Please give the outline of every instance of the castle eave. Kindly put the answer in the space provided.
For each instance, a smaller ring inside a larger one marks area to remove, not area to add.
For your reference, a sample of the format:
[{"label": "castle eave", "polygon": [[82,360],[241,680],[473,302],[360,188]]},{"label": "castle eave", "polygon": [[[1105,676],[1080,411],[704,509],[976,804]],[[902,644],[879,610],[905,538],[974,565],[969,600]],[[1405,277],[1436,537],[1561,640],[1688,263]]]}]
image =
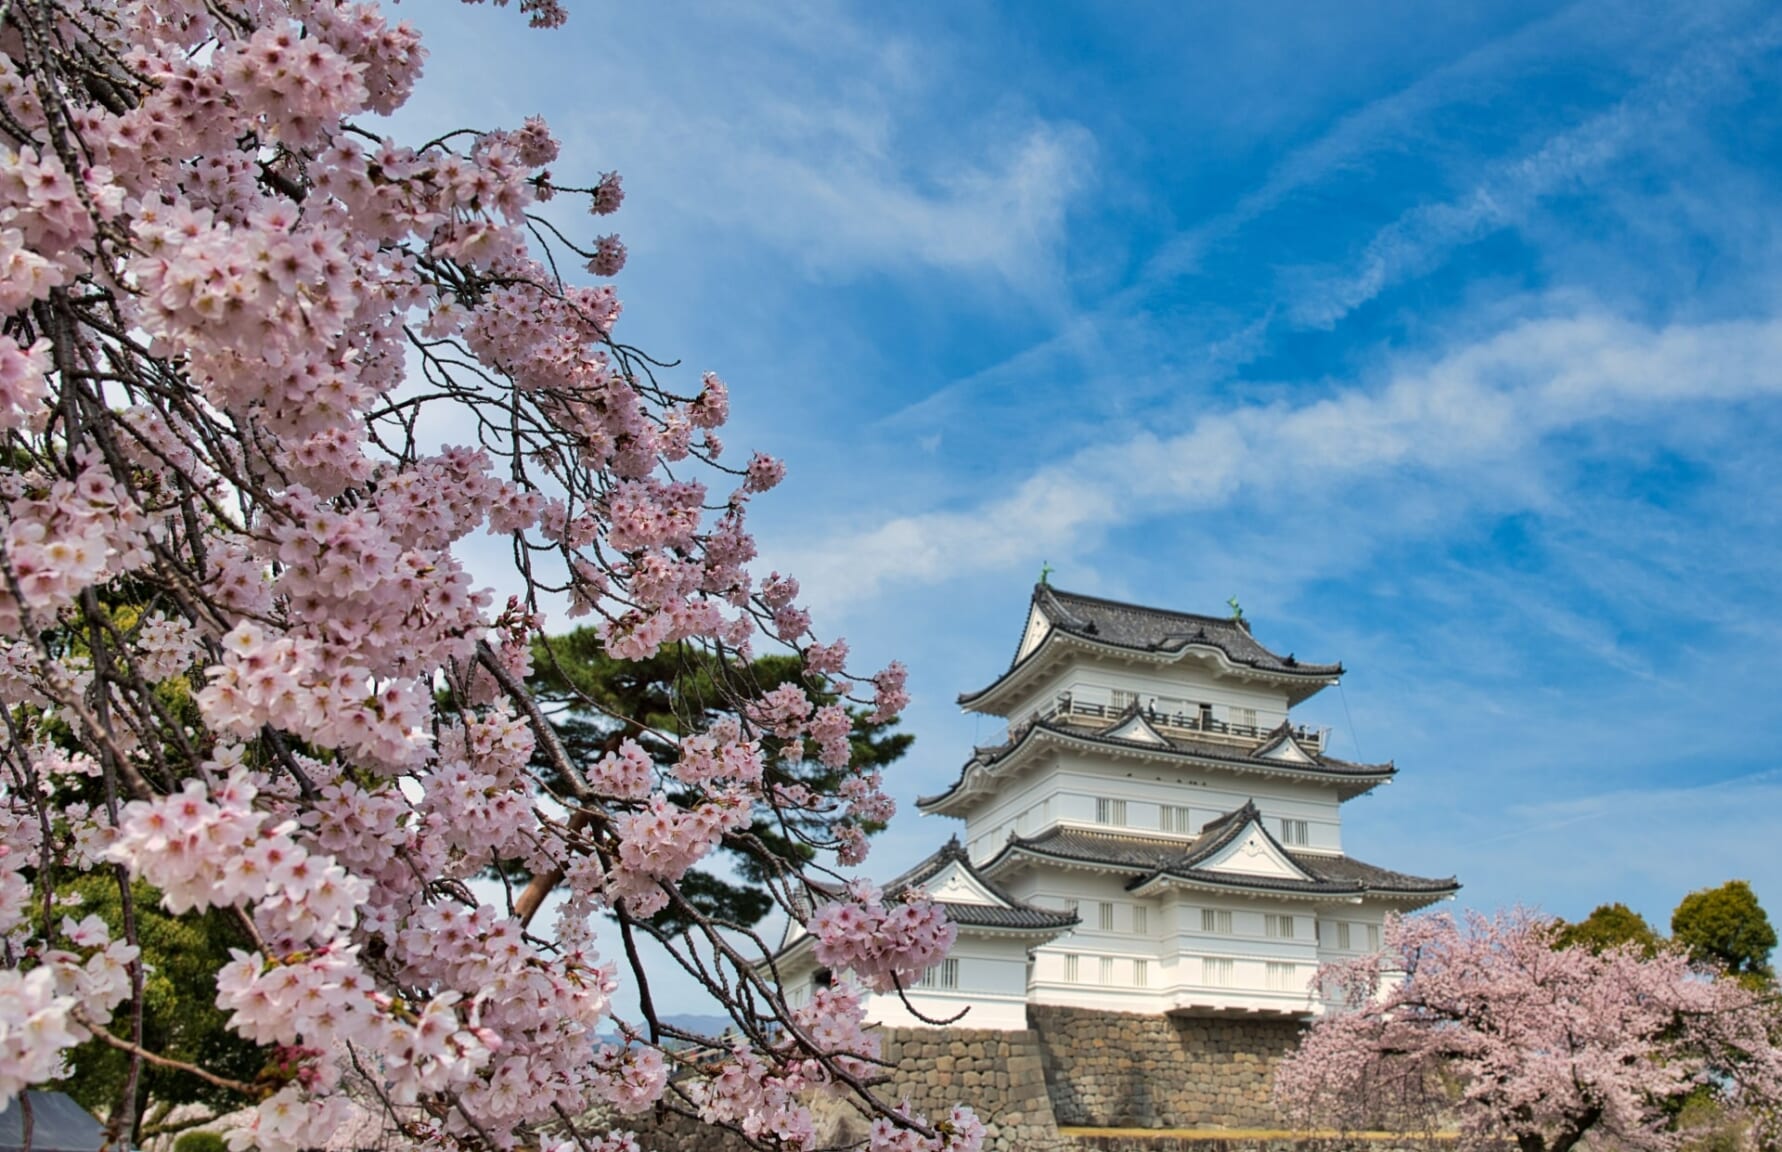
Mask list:
[{"label": "castle eave", "polygon": [[1048,629],[1042,639],[1016,656],[1008,671],[985,688],[959,696],[960,705],[970,710],[1004,715],[1013,691],[1051,661],[1053,648],[1059,645],[1093,653],[1151,663],[1175,663],[1191,653],[1214,660],[1223,674],[1239,678],[1266,681],[1285,689],[1293,704],[1340,680],[1342,665],[1302,663],[1291,654],[1281,657],[1254,640],[1247,621],[1163,610],[1069,592],[1042,583],[1034,588],[1030,611],[1043,617]]},{"label": "castle eave", "polygon": [[1393,779],[1398,769],[1392,764],[1358,764],[1318,755],[1303,763],[1278,760],[1182,739],[1170,739],[1165,745],[1110,736],[1049,720],[1040,720],[1030,724],[1010,743],[982,749],[962,767],[959,778],[945,792],[916,799],[917,808],[926,814],[955,815],[977,797],[992,794],[999,779],[1015,772],[1041,746],[1066,747],[1121,759],[1225,771],[1268,778],[1315,781],[1336,784],[1341,800],[1349,800]]}]

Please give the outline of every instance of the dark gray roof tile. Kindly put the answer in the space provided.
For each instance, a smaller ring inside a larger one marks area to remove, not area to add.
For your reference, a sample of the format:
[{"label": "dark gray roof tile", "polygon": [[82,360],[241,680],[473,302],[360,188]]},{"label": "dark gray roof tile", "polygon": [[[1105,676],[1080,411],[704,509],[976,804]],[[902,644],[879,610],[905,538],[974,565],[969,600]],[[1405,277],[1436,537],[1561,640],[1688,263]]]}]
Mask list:
[{"label": "dark gray roof tile", "polygon": [[1076,914],[1040,908],[1014,899],[976,868],[955,836],[932,855],[885,886],[885,898],[892,899],[911,889],[922,887],[951,865],[957,863],[977,882],[1004,904],[998,906],[940,901],[951,921],[962,926],[1013,929],[1066,929],[1079,922]]},{"label": "dark gray roof tile", "polygon": [[1023,905],[1006,908],[984,905],[941,902],[948,918],[957,925],[998,929],[1043,931],[1068,929],[1080,921],[1075,914]]},{"label": "dark gray roof tile", "polygon": [[1357,780],[1356,791],[1366,791],[1372,784],[1397,774],[1394,764],[1362,764],[1312,752],[1308,763],[1257,756],[1253,750],[1215,742],[1162,734],[1167,744],[1162,746],[1146,741],[1105,736],[1095,729],[1054,719],[1036,722],[1014,740],[974,750],[974,755],[962,768],[959,778],[942,793],[916,798],[919,809],[946,798],[963,785],[965,774],[974,765],[991,765],[1004,758],[1038,730],[1108,746],[1155,752],[1164,750],[1232,766],[1336,780]]},{"label": "dark gray roof tile", "polygon": [[[1134,873],[1133,887],[1164,874],[1202,883],[1329,895],[1378,893],[1442,896],[1460,888],[1455,878],[1424,878],[1385,869],[1350,857],[1290,851],[1275,842],[1252,802],[1205,825],[1195,841],[1098,833],[1081,829],[1056,827],[1031,838],[1014,838],[986,867],[991,868],[1008,856],[1019,853],[1064,861],[1096,864]],[[1241,875],[1208,870],[1197,866],[1239,836],[1253,821],[1310,879]]]},{"label": "dark gray roof tile", "polygon": [[1294,655],[1278,656],[1255,640],[1246,621],[1152,608],[1069,592],[1042,584],[1035,588],[1034,601],[1054,627],[1120,647],[1151,650],[1176,650],[1191,644],[1210,645],[1223,651],[1232,662],[1279,673],[1313,676],[1339,675],[1341,664],[1300,663]]}]

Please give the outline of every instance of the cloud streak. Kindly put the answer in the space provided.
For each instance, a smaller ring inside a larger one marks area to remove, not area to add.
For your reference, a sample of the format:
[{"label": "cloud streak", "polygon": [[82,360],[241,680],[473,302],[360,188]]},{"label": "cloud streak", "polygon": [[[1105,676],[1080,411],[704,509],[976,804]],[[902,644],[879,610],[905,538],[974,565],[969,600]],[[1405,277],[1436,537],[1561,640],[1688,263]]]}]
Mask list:
[{"label": "cloud streak", "polygon": [[1640,86],[1612,108],[1552,137],[1536,150],[1498,165],[1462,197],[1417,207],[1377,232],[1352,270],[1318,277],[1296,291],[1288,315],[1296,325],[1327,329],[1392,286],[1430,271],[1453,249],[1525,220],[1541,200],[1591,181],[1632,150],[1661,145],[1687,124],[1690,114],[1736,86],[1750,63],[1782,44],[1782,17],[1730,42],[1718,37],[1692,45],[1669,67]]},{"label": "cloud streak", "polygon": [[1426,364],[1399,363],[1373,388],[1355,387],[1309,403],[1236,407],[1206,415],[1178,436],[1139,435],[1088,449],[1031,475],[1008,495],[967,508],[898,517],[870,531],[827,541],[791,559],[813,600],[830,611],[873,596],[891,582],[933,583],[1085,549],[1106,532],[1139,519],[1224,506],[1250,496],[1305,494],[1388,475],[1460,479],[1506,468],[1553,436],[1600,423],[1651,419],[1682,403],[1705,404],[1782,392],[1782,320],[1648,327],[1593,312],[1564,317],[1524,321]]}]

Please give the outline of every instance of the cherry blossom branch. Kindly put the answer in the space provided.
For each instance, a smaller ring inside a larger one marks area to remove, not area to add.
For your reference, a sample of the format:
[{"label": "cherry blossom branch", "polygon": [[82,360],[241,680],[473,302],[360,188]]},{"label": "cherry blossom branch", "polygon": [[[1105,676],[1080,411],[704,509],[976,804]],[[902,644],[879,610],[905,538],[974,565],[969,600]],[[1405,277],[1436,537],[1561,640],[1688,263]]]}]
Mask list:
[{"label": "cherry blossom branch", "polygon": [[73,1014],[92,1036],[108,1046],[128,1054],[135,1060],[171,1070],[188,1074],[214,1087],[237,1093],[252,1098],[260,1094],[254,1085],[220,1076],[195,1064],[160,1055],[145,1048],[140,1044],[117,1036],[92,1019],[82,1009],[76,1009]]}]

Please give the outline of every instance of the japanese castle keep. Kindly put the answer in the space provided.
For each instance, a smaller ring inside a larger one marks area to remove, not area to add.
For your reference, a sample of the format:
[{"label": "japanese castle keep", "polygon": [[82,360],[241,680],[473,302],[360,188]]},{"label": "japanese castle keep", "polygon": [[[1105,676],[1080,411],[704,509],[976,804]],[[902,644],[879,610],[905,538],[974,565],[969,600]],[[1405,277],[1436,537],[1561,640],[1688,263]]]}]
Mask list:
[{"label": "japanese castle keep", "polygon": [[[1256,640],[1247,621],[1152,609],[1066,592],[1044,583],[1036,586],[1013,661],[991,684],[958,698],[964,709],[1007,719],[1006,737],[973,751],[950,788],[917,801],[923,813],[963,821],[962,833],[886,890],[921,888],[943,903],[959,929],[955,948],[908,996],[922,1016],[941,1021],[971,1009],[950,1031],[1018,1053],[1023,1036],[1037,1049],[1056,1124],[1178,1126],[1267,1124],[1266,1073],[1317,1006],[1307,986],[1319,962],[1378,948],[1383,919],[1451,896],[1458,883],[1394,872],[1350,856],[1342,836],[1341,805],[1393,779],[1394,765],[1353,763],[1327,754],[1324,735],[1293,723],[1290,709],[1339,680],[1343,667],[1278,655]],[[868,1014],[887,1027],[887,1052],[926,1053],[937,1034],[893,996],[878,996]],[[807,940],[792,939],[780,956],[780,970],[795,1004],[821,979]]]}]

